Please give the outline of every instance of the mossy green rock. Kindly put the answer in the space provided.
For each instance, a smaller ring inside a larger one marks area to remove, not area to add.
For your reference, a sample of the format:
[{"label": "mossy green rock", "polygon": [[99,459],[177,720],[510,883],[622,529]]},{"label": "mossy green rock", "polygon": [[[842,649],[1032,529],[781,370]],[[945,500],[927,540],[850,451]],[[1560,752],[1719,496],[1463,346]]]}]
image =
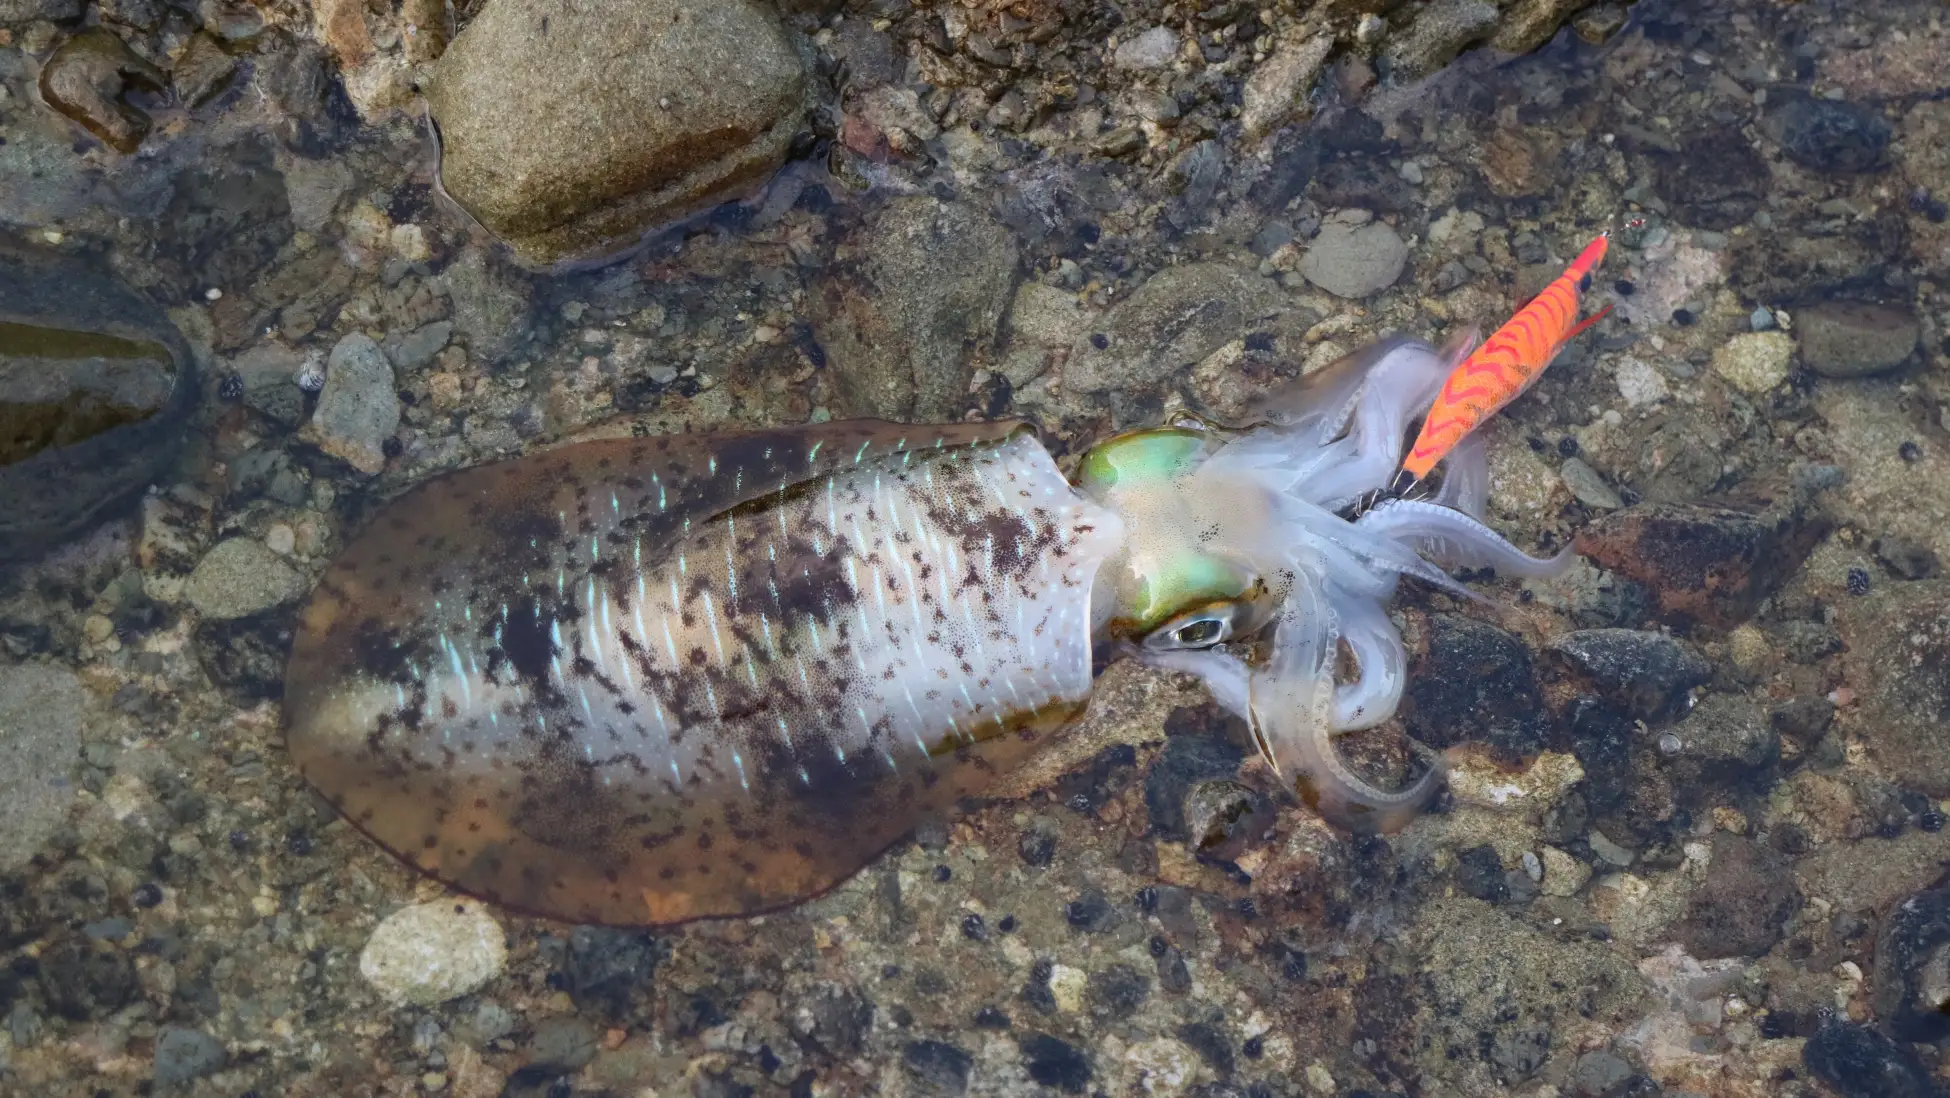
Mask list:
[{"label": "mossy green rock", "polygon": [[598,259],[626,250],[651,230],[754,189],[781,164],[804,121],[811,91],[802,57],[773,12],[753,0],[616,0],[597,4],[560,0],[491,0],[442,57],[425,92],[442,141],[442,183],[455,200],[533,266]]}]

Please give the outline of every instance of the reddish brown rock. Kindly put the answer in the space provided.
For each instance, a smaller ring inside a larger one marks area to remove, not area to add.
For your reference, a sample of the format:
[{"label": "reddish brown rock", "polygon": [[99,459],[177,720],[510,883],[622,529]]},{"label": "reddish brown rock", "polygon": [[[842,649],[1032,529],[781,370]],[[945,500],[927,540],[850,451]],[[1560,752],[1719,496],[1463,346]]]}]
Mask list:
[{"label": "reddish brown rock", "polygon": [[1782,494],[1772,497],[1761,495],[1714,505],[1647,503],[1600,518],[1578,538],[1578,551],[1603,567],[1644,585],[1657,597],[1661,620],[1681,629],[1728,630],[1751,617],[1760,604],[1797,571],[1826,530],[1826,523],[1801,503]]}]

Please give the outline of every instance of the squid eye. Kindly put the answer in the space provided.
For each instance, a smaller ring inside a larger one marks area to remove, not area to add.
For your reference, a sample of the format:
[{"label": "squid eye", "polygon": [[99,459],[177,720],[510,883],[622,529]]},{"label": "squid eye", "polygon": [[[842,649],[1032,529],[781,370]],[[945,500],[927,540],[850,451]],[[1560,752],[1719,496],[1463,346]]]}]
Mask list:
[{"label": "squid eye", "polygon": [[1185,625],[1175,631],[1174,638],[1178,643],[1188,646],[1194,646],[1214,643],[1223,631],[1223,627],[1220,622],[1210,619],[1202,619]]},{"label": "squid eye", "polygon": [[1173,619],[1146,636],[1144,640],[1145,646],[1154,650],[1191,650],[1208,648],[1233,639],[1240,609],[1235,606],[1205,609]]}]

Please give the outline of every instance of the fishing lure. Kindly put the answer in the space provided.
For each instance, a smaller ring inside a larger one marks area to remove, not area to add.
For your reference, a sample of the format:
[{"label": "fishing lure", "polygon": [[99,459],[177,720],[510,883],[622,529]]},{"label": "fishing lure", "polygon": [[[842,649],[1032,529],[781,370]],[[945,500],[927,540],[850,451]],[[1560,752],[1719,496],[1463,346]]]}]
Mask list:
[{"label": "fishing lure", "polygon": [[1580,294],[1589,288],[1592,272],[1602,263],[1611,234],[1606,229],[1593,240],[1573,263],[1466,359],[1445,382],[1410,449],[1394,490],[1403,492],[1424,477],[1468,435],[1527,390],[1569,342],[1611,312],[1610,305],[1582,321],[1577,321]]},{"label": "fishing lure", "polygon": [[[1440,767],[1400,793],[1369,786],[1336,757],[1331,736],[1388,719],[1401,695],[1407,658],[1383,608],[1403,573],[1462,590],[1417,551],[1438,539],[1463,561],[1536,576],[1559,566],[1523,555],[1451,499],[1386,501],[1350,519],[1337,512],[1384,485],[1397,467],[1406,430],[1461,353],[1397,339],[1368,348],[1268,405],[1260,421],[1239,430],[1191,419],[1111,438],[1085,454],[1072,484],[1025,423],[915,427],[873,422],[584,442],[438,476],[385,505],[333,563],[302,611],[286,678],[287,745],[299,770],[350,822],[406,862],[462,891],[520,910],[575,922],[641,926],[761,912],[794,904],[842,882],[921,821],[985,791],[1088,705],[1094,655],[1107,650],[1200,676],[1249,725],[1266,760],[1325,816],[1349,827],[1399,827],[1435,790]],[[1357,670],[1346,683],[1335,676],[1344,644]]]}]

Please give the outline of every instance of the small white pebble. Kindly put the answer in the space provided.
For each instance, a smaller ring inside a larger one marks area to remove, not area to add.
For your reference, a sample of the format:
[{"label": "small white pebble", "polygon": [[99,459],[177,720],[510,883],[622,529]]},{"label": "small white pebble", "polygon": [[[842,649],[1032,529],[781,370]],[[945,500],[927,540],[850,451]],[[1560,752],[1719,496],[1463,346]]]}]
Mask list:
[{"label": "small white pebble", "polygon": [[204,296],[207,301],[214,302],[223,298],[223,293],[220,288],[212,287],[205,291]]},{"label": "small white pebble", "polygon": [[477,902],[449,899],[406,907],[387,917],[374,931],[360,956],[360,973],[386,998],[395,1003],[431,1006],[472,993],[500,974],[507,960],[503,929]]},{"label": "small white pebble", "polygon": [[1676,733],[1668,731],[1659,736],[1658,749],[1663,755],[1672,756],[1678,754],[1683,748],[1683,741]]},{"label": "small white pebble", "polygon": [[1527,850],[1522,853],[1521,860],[1525,873],[1534,883],[1542,881],[1544,872],[1542,862],[1534,852]]},{"label": "small white pebble", "polygon": [[282,523],[271,526],[266,535],[266,546],[281,555],[290,555],[295,547],[296,535],[292,527]]},{"label": "small white pebble", "polygon": [[42,237],[45,243],[59,245],[64,239],[64,235],[61,231],[53,229],[49,229],[42,232]]}]

